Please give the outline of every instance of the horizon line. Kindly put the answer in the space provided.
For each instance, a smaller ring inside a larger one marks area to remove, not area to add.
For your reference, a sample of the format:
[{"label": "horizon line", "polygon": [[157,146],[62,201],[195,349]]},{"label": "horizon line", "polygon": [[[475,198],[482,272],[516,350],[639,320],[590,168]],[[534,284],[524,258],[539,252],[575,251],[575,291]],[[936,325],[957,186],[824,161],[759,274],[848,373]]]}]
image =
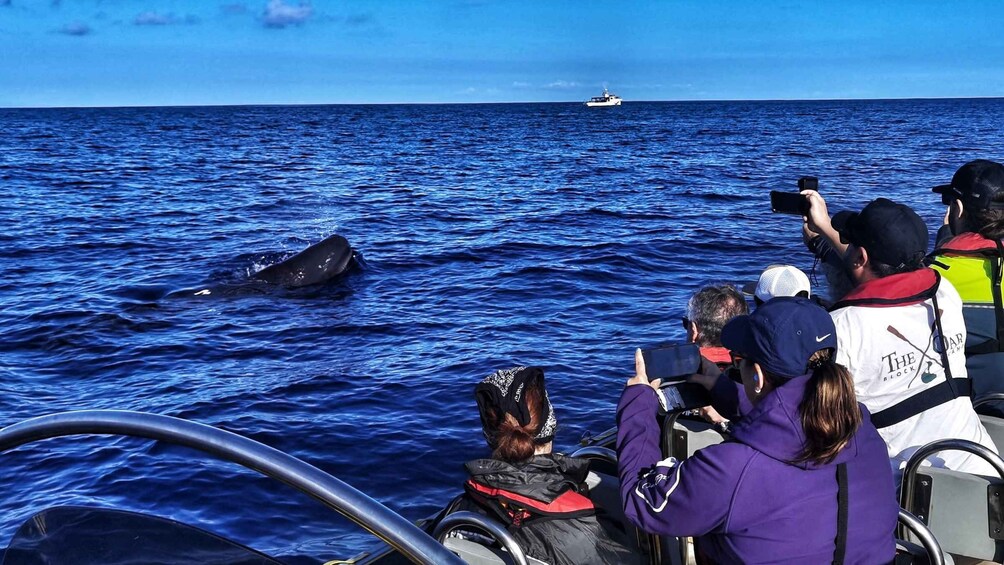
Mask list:
[{"label": "horizon line", "polygon": [[[118,109],[141,108],[216,108],[239,107],[297,107],[320,106],[404,106],[485,105],[574,104],[584,105],[585,101],[522,101],[500,102],[345,102],[323,103],[318,102],[300,103],[295,102],[273,103],[196,104],[147,104],[72,106],[57,105],[49,106],[0,106],[0,110],[69,109]],[[1004,96],[931,96],[868,98],[813,98],[713,99],[640,100],[623,102],[628,104],[641,103],[673,103],[776,102],[814,102],[889,101],[946,100],[985,100],[1004,99]]]}]

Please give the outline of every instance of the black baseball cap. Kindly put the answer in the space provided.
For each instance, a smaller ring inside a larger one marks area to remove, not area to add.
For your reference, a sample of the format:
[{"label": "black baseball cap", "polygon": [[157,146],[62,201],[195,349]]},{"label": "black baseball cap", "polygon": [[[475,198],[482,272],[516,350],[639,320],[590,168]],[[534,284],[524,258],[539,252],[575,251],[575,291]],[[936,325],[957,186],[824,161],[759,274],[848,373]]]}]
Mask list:
[{"label": "black baseball cap", "polygon": [[1004,190],[1004,165],[990,160],[979,159],[967,163],[958,169],[954,175],[950,184],[935,186],[933,192],[952,195],[953,199],[958,199],[962,201],[964,206],[975,210],[997,208],[1004,208],[1004,202],[994,202],[994,197]]},{"label": "black baseball cap", "polygon": [[832,225],[840,234],[841,240],[866,249],[870,257],[879,262],[898,268],[919,261],[926,255],[928,242],[928,233],[926,224],[910,207],[884,198],[879,198],[872,201],[859,213],[846,211],[836,214],[832,220]]}]

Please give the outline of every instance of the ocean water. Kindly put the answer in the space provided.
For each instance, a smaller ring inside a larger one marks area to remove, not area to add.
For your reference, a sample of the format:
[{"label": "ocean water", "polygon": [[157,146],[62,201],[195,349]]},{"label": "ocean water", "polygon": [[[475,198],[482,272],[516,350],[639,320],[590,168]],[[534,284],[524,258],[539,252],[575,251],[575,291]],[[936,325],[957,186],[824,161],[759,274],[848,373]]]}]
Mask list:
[{"label": "ocean water", "polygon": [[[752,282],[764,266],[783,260],[810,271],[813,259],[802,247],[797,217],[770,214],[768,190],[794,190],[798,176],[815,175],[832,211],[860,207],[879,195],[912,204],[928,222],[933,236],[943,210],[931,187],[948,181],[956,168],[972,158],[1004,159],[1004,99],[906,101],[625,103],[622,107],[590,109],[578,104],[322,106],[0,110],[0,424],[67,410],[99,408],[139,410],[178,416],[244,434],[317,465],[414,520],[432,513],[461,490],[464,460],[486,454],[472,393],[475,382],[496,369],[518,364],[543,365],[559,421],[557,448],[570,451],[583,434],[608,428],[636,346],[684,338],[680,321],[688,296],[707,282]],[[0,544],[33,512],[55,503],[116,506],[192,522],[271,554],[318,562],[352,555],[370,545],[370,536],[291,488],[189,450],[129,438],[79,437],[47,440],[0,455]],[[298,290],[241,286],[250,274],[334,233],[344,234],[358,251],[360,264],[339,282]],[[202,288],[228,288],[208,296],[194,296]]]}]

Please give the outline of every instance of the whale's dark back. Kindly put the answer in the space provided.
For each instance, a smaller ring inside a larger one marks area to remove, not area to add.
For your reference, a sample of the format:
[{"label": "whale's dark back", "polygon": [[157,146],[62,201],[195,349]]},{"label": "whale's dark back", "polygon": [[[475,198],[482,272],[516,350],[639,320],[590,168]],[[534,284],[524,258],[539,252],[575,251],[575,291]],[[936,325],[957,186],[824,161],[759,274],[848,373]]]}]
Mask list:
[{"label": "whale's dark back", "polygon": [[344,237],[335,234],[282,262],[268,267],[254,275],[254,279],[289,287],[298,287],[322,283],[340,275],[349,267],[353,256],[353,251],[348,241]]}]

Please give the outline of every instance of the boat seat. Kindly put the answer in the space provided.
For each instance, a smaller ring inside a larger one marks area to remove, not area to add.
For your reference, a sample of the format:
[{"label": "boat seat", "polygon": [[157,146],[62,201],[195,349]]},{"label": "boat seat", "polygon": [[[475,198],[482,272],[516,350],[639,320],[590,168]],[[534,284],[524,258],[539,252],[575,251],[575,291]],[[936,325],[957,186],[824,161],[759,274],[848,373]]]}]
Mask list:
[{"label": "boat seat", "polygon": [[[449,549],[470,565],[516,565],[512,556],[500,548],[492,546],[490,541],[469,539],[458,533],[444,538],[443,545]],[[548,565],[542,561],[526,556],[528,565]]]},{"label": "boat seat", "polygon": [[432,536],[470,565],[549,565],[527,555],[504,526],[488,516],[469,511],[457,511],[447,515],[435,526]]},{"label": "boat seat", "polygon": [[630,548],[638,557],[636,563],[645,563],[651,565],[680,565],[679,561],[663,559],[659,538],[641,531],[627,520],[620,497],[619,480],[616,474],[616,453],[610,448],[595,446],[588,446],[573,452],[571,456],[590,460],[590,471],[587,476],[586,483],[589,488],[589,497],[596,507],[602,510],[613,520],[623,525],[632,543]]},{"label": "boat seat", "polygon": [[674,415],[668,415],[662,423],[662,450],[665,457],[674,457],[683,460],[691,456],[697,451],[711,445],[721,443],[726,438],[710,423],[700,419],[678,418]]},{"label": "boat seat", "polygon": [[[924,467],[917,474],[911,511],[930,527],[946,552],[974,559],[993,560],[999,562],[1004,555],[1004,537],[1000,519],[1003,515],[1000,505],[996,510],[990,507],[987,496],[999,498],[1004,491],[1004,482],[998,478],[991,478],[934,467]],[[990,514],[996,514],[995,526],[991,524]],[[1000,532],[995,535],[992,528]]]},{"label": "boat seat", "polygon": [[[655,565],[689,565],[695,562],[692,539],[651,535],[644,533],[626,522],[619,493],[619,481],[616,475],[616,453],[607,446],[613,446],[616,439],[616,428],[600,434],[594,443],[575,452],[572,456],[584,456],[594,460],[591,474],[601,478],[596,488],[591,485],[591,497],[596,505],[605,509],[614,517],[636,532],[636,548],[642,556],[648,556],[648,563]],[[711,424],[701,419],[679,418],[679,412],[660,416],[662,450],[664,455],[685,459],[698,450],[724,441],[724,436]],[[608,472],[614,476],[603,476]]]},{"label": "boat seat", "polygon": [[[1000,562],[1004,559],[1004,473],[1004,461],[990,450],[976,443],[964,440],[940,440],[920,448],[908,462],[904,471],[901,492],[901,506],[926,524],[940,543],[944,551],[967,560],[986,560]],[[942,450],[960,450],[976,454],[998,469],[999,477],[988,477],[949,470],[940,467],[920,466],[921,461]],[[915,535],[900,535],[908,541],[917,541]]]},{"label": "boat seat", "polygon": [[[681,461],[687,459],[700,449],[723,442],[725,438],[714,425],[702,419],[679,417],[679,414],[667,414],[661,424],[663,457],[675,457]],[[664,564],[681,565],[691,565],[696,563],[693,537],[682,537],[658,536],[655,542]]]}]

